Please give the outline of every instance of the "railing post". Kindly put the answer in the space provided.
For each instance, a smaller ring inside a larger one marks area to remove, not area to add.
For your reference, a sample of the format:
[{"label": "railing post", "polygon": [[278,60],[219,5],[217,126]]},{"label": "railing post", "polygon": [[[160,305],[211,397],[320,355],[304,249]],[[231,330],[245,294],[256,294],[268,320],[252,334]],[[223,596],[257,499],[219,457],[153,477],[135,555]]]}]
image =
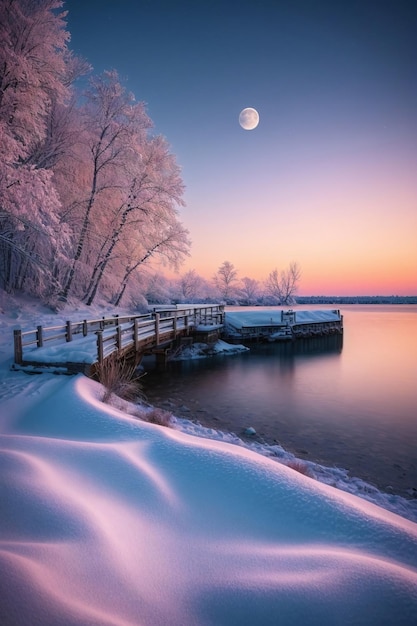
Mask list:
[{"label": "railing post", "polygon": [[139,349],[138,327],[138,320],[136,317],[134,320],[134,337],[133,335],[135,353],[137,353]]},{"label": "railing post", "polygon": [[23,354],[22,335],[22,331],[19,329],[15,329],[14,332],[14,360],[16,364],[21,365],[23,361]]},{"label": "railing post", "polygon": [[99,365],[102,365],[104,360],[103,336],[102,331],[102,330],[100,330],[96,332],[97,338],[97,358]]},{"label": "railing post", "polygon": [[82,330],[84,338],[86,336],[87,336],[88,331],[88,327],[87,320],[83,320],[83,330]]},{"label": "railing post", "polygon": [[67,321],[66,324],[66,342],[68,342],[72,341],[72,330],[71,321]]},{"label": "railing post", "polygon": [[159,329],[160,315],[159,313],[155,313],[155,336],[156,346],[160,345],[159,344],[159,339],[160,331]]},{"label": "railing post", "polygon": [[119,353],[122,347],[122,331],[121,327],[117,322],[116,333],[116,346]]},{"label": "railing post", "polygon": [[37,341],[37,347],[42,347],[43,345],[43,330],[41,325],[37,326],[37,335],[36,333]]},{"label": "railing post", "polygon": [[174,332],[174,337],[176,337],[177,333],[177,311],[175,311],[174,314],[173,326]]}]

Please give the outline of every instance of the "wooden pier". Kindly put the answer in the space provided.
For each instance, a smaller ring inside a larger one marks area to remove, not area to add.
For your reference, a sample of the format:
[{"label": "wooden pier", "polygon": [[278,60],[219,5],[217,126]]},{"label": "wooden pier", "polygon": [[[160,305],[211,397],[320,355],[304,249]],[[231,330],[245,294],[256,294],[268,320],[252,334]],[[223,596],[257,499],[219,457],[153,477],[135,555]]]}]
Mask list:
[{"label": "wooden pier", "polygon": [[265,341],[271,342],[280,341],[293,341],[299,339],[317,337],[343,333],[343,317],[339,310],[315,310],[307,311],[290,309],[289,311],[268,309],[269,310],[225,312],[225,336],[227,340],[242,342]]},{"label": "wooden pier", "polygon": [[14,331],[14,361],[16,366],[36,368],[53,368],[71,373],[83,372],[90,375],[112,355],[119,359],[129,359],[138,364],[145,354],[156,354],[160,362],[168,360],[170,352],[185,337],[201,336],[214,331],[220,332],[224,322],[224,306],[216,304],[197,306],[183,306],[167,309],[156,308],[147,314],[128,316],[116,316],[92,320],[68,321],[63,325],[48,327],[37,326],[36,329],[25,331],[18,329]]}]

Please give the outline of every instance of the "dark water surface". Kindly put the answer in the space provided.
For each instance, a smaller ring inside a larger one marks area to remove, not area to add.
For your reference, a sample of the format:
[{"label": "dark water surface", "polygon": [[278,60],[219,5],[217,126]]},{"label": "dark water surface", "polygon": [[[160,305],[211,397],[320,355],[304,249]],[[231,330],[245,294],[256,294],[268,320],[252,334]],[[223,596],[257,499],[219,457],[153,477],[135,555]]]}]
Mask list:
[{"label": "dark water surface", "polygon": [[[408,497],[417,496],[417,480],[417,305],[346,305],[341,311],[344,317],[344,335],[284,344],[260,344],[251,346],[251,352],[229,356],[221,355],[207,359],[170,363],[166,372],[157,372],[150,363],[146,365],[147,375],[143,379],[146,396],[150,403],[169,408],[176,415],[199,421],[201,424],[241,435],[247,426],[255,427],[259,438],[267,443],[277,442],[300,457],[331,466],[345,467],[353,475],[368,481],[384,490],[391,487],[395,493]],[[301,310],[318,308],[329,309],[333,306],[316,307],[297,307]]]}]

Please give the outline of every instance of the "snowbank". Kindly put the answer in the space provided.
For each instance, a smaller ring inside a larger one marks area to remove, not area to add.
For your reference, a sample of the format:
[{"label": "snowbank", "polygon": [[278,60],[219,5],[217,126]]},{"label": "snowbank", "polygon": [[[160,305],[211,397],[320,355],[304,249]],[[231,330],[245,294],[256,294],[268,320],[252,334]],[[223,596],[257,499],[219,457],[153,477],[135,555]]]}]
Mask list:
[{"label": "snowbank", "polygon": [[417,620],[417,525],[360,499],[324,485],[249,450],[141,422],[101,403],[101,386],[81,376],[69,378],[49,376],[51,382],[32,389],[31,403],[17,403],[11,398],[2,405],[0,472],[2,479],[2,514],[0,520],[1,624],[147,625],[311,624],[415,624]]},{"label": "snowbank", "polygon": [[[302,475],[276,462],[287,454],[278,447],[240,441],[235,435],[214,431],[177,418],[176,429],[167,429],[143,422],[101,402],[102,386],[81,376],[70,378],[48,374],[29,376],[20,372],[11,372],[13,327],[34,328],[41,318],[44,326],[59,323],[55,314],[28,300],[22,306],[0,301],[0,624],[7,626],[38,625],[47,626],[167,626],[203,626],[315,624],[414,625],[417,621],[417,524],[351,495]],[[318,477],[324,482],[343,483],[343,469],[331,474]],[[88,311],[63,311],[61,319],[83,319]]]}]

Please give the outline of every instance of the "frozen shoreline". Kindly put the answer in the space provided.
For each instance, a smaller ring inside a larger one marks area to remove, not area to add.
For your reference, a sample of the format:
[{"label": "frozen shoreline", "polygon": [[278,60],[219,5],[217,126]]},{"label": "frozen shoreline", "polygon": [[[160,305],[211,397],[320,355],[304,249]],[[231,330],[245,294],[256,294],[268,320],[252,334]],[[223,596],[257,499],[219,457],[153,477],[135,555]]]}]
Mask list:
[{"label": "frozen shoreline", "polygon": [[175,415],[175,408],[167,402],[161,404],[161,407],[174,411],[175,427],[185,433],[208,439],[230,443],[252,451],[287,466],[295,466],[302,473],[320,482],[364,499],[414,522],[417,522],[417,499],[407,499],[393,492],[388,494],[362,479],[348,474],[350,472],[342,467],[329,467],[310,460],[298,457],[278,444],[270,444],[256,440],[256,432],[253,436],[249,433],[244,438],[231,431],[226,431],[202,424],[198,419],[189,419]]},{"label": "frozen shoreline", "polygon": [[[209,424],[205,425],[203,417],[193,415],[193,420],[188,419],[190,410],[178,411],[179,406],[174,403],[168,405],[163,401],[154,405],[170,410],[175,416],[177,428],[182,431],[199,437],[232,443],[284,464],[291,463],[298,458],[308,473],[319,481],[363,498],[412,521],[417,522],[417,499],[407,499],[394,493],[386,493],[362,479],[349,475],[349,471],[341,467],[331,467],[295,456],[279,444],[261,442],[249,437],[243,438],[232,429],[228,430],[214,426],[215,418],[208,418]],[[41,375],[42,381],[37,376],[29,377],[24,373],[8,371],[12,361],[11,354],[12,328],[18,325],[24,327],[34,327],[35,321],[43,317],[48,324],[56,323],[58,315],[42,308],[39,304],[28,299],[28,302],[18,300],[12,303],[11,309],[5,309],[0,319],[4,330],[0,347],[0,398],[6,399],[21,392],[25,395],[37,385],[48,384],[49,375]],[[177,358],[186,360],[193,359],[210,358],[210,355],[222,353],[226,355],[248,350],[246,346],[230,344],[220,340],[208,350],[206,344],[195,344],[191,347],[187,346]],[[63,312],[60,317],[82,317],[85,311],[82,305],[79,311],[73,310],[70,316]],[[241,431],[250,426],[250,423],[241,423]]]},{"label": "frozen shoreline", "polygon": [[[257,434],[244,437],[244,430],[252,425],[242,423],[240,428],[242,436],[231,430],[217,427],[214,423],[216,419],[202,411],[206,416],[206,424],[203,417],[193,415],[193,410],[186,406],[179,406],[172,400],[163,400],[160,404],[162,408],[172,411],[176,419],[177,427],[183,432],[205,438],[228,442],[249,449],[283,464],[296,464],[300,471],[323,483],[337,488],[365,499],[412,521],[417,522],[417,498],[413,498],[410,492],[410,500],[396,493],[394,488],[388,492],[381,489],[367,481],[353,475],[341,465],[332,467],[307,459],[297,456],[277,443],[270,443],[258,440]],[[182,360],[210,358],[210,354],[231,354],[249,349],[244,346],[228,344],[223,341],[218,341],[215,347],[208,353],[206,344],[195,344],[186,348],[181,355],[173,360]]]},{"label": "frozen shoreline", "polygon": [[135,405],[114,399],[117,406],[102,403],[103,387],[81,375],[70,377],[45,375],[42,379],[15,372],[14,378],[26,377],[25,392],[6,402],[3,424],[1,465],[8,515],[0,516],[2,601],[0,616],[1,623],[84,624],[143,624],[180,626],[187,624],[275,623],[277,616],[284,626],[295,622],[333,626],[336,616],[344,615],[344,623],[378,626],[385,621],[411,626],[417,617],[416,575],[417,525],[376,505],[302,475],[240,441],[226,441],[224,434],[210,432],[193,423],[177,420],[174,428],[165,428],[134,418]]},{"label": "frozen shoreline", "polygon": [[378,626],[385,621],[410,626],[417,622],[417,525],[399,497],[383,501],[378,491],[364,493],[359,483],[347,482],[344,471],[310,466],[318,481],[285,466],[292,458],[281,446],[268,446],[176,417],[172,429],[138,419],[138,406],[115,399],[116,406],[102,403],[104,387],[84,376],[33,375],[12,370],[11,327],[22,322],[33,328],[32,310],[10,316],[1,315],[0,370],[0,421],[2,494],[7,506],[0,520],[1,622],[56,624],[146,624],[159,625],[255,623],[300,623],[332,626],[342,614],[345,623]]}]

